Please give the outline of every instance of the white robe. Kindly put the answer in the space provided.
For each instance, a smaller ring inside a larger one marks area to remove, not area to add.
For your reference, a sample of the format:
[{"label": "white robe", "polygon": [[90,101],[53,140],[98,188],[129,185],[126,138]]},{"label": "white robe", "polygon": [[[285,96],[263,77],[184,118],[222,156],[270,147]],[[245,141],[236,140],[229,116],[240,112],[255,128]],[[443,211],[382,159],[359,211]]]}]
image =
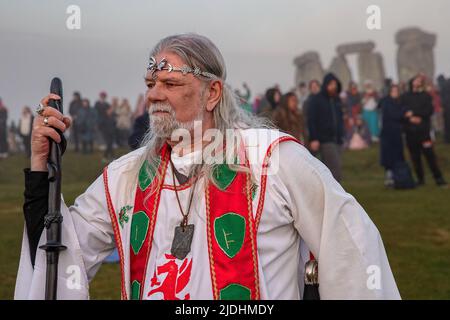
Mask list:
[{"label": "white robe", "polygon": [[[319,264],[319,290],[322,299],[399,299],[400,297],[379,232],[364,210],[355,199],[336,182],[328,169],[302,146],[289,140],[276,147],[271,159],[271,168],[276,168],[279,161],[279,168],[268,175],[264,206],[257,234],[261,299],[300,299],[303,291],[303,270],[311,249]],[[60,254],[59,267],[58,299],[89,299],[89,282],[95,275],[104,260],[115,247],[113,230],[107,207],[103,178],[99,177],[69,208],[62,203],[62,213],[64,217],[62,239],[68,249]],[[181,299],[213,299],[208,252],[204,194],[198,182],[189,220],[195,227],[192,249],[187,258],[193,264],[189,282],[177,296]],[[169,165],[164,181],[143,294],[143,299],[162,299],[163,293],[147,294],[157,286],[152,286],[156,268],[167,262],[165,254],[169,254],[175,226],[180,224],[181,218],[172,184],[172,175]],[[34,271],[30,261],[27,236],[24,232],[21,256],[15,294],[15,299],[44,299],[46,253],[38,248]],[[108,168],[108,182],[116,213],[124,205],[134,205],[135,184],[129,187],[130,171],[145,150],[141,148],[124,156],[110,164]],[[274,139],[258,144],[247,143],[252,173],[259,187],[253,203],[253,214],[255,215],[260,193],[261,165],[268,146]],[[128,299],[130,295],[129,241],[131,216],[122,233],[124,251],[124,279]],[[186,173],[195,156],[191,155],[180,158],[172,155],[177,170]],[[190,188],[178,192],[181,204],[187,206]],[[242,131],[243,139],[249,139],[256,131],[251,129]],[[159,282],[164,281],[165,273],[157,276]],[[45,243],[45,230],[39,244]]]}]

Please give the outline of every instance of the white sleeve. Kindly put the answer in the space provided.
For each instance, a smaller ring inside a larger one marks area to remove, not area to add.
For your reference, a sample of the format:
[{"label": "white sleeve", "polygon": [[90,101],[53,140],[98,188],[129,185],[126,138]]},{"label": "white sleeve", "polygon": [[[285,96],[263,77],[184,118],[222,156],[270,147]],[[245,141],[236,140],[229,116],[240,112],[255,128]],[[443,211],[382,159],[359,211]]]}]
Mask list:
[{"label": "white sleeve", "polygon": [[[57,299],[89,299],[89,282],[101,266],[102,261],[110,254],[115,246],[113,232],[107,208],[102,176],[100,176],[83,194],[76,198],[75,203],[68,208],[62,198],[61,211],[63,216],[62,231],[62,245],[68,246],[66,250],[60,252],[58,268],[58,278]],[[44,299],[46,271],[46,255],[44,250],[37,249],[34,269],[31,264],[28,243],[27,233],[24,232],[18,273],[16,282],[15,299]],[[46,230],[44,229],[38,246],[46,244]]]},{"label": "white sleeve", "polygon": [[287,201],[290,205],[290,212],[294,220],[294,226],[297,230],[318,261],[319,269],[319,288],[321,299],[400,299],[400,297],[379,232],[365,211],[351,194],[346,192],[334,178],[328,168],[312,155],[302,146],[293,142],[286,142],[279,145],[279,154],[282,164],[279,168],[279,176],[288,191]]},{"label": "white sleeve", "polygon": [[113,229],[108,211],[104,186],[103,181],[103,177],[99,176],[91,186],[81,195],[77,197],[73,205],[68,208],[73,221],[75,231],[77,235],[89,281],[93,278],[100,267],[103,261],[113,250],[115,246]]}]

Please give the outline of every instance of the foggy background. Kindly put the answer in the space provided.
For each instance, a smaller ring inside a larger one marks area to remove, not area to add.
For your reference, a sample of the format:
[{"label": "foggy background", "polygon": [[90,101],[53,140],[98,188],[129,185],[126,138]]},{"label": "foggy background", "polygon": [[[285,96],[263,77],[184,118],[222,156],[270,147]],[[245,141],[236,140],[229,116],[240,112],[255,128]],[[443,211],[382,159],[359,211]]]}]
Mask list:
[{"label": "foggy background", "polygon": [[[8,1],[2,0],[0,4],[0,96],[9,110],[9,121],[17,119],[23,106],[28,105],[34,109],[42,97],[48,93],[51,78],[58,75],[63,80],[66,114],[73,91],[77,90],[93,104],[102,90],[108,91],[108,100],[113,96],[128,98],[134,109],[138,95],[146,90],[143,80],[150,50],[160,38],[176,33],[196,32],[207,36],[219,47],[227,63],[228,77],[227,82],[234,87],[240,87],[243,81],[247,82],[252,90],[252,99],[268,87],[278,83],[284,92],[293,87],[295,69],[293,58],[309,50],[319,51],[324,68],[328,68],[337,45],[348,42],[373,40],[376,45],[376,51],[383,53],[386,76],[397,80],[395,32],[404,27],[416,26],[427,32],[436,33],[438,37],[435,49],[436,75],[443,73],[450,76],[450,0],[401,0],[397,1],[365,0],[279,0],[275,1],[261,0],[138,0],[130,1],[108,0],[85,1],[41,0],[37,1],[25,0]],[[66,10],[71,3],[81,7],[81,30],[69,30],[66,26],[67,15]],[[367,7],[373,4],[381,7],[381,30],[370,30],[366,28]],[[358,79],[355,69],[356,61],[352,56],[349,60],[354,79]]]}]

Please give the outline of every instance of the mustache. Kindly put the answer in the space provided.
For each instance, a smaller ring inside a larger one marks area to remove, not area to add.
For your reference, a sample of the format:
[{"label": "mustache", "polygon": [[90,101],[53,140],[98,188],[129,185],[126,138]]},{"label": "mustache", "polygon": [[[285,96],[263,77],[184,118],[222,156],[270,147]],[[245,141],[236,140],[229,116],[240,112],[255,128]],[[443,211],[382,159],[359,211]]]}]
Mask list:
[{"label": "mustache", "polygon": [[167,112],[171,114],[172,115],[174,115],[174,111],[170,104],[164,103],[151,103],[149,107],[149,113],[150,115],[156,112]]}]

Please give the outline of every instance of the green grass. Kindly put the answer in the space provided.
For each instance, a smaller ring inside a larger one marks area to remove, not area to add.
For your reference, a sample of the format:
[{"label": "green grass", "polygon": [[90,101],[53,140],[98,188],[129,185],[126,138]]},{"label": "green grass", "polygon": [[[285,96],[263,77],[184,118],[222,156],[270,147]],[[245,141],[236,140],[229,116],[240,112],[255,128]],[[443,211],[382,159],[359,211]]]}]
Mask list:
[{"label": "green grass", "polygon": [[[378,164],[378,149],[374,147],[368,150],[344,153],[344,188],[355,196],[368,213],[380,231],[388,254],[389,260],[401,294],[404,299],[450,299],[450,189],[442,189],[435,186],[430,175],[427,176],[427,185],[419,189],[404,191],[386,190],[383,186],[383,170]],[[27,160],[21,155],[16,155],[0,162],[0,299],[11,299],[13,294],[23,227],[22,205],[23,197],[23,176],[22,169],[27,166]],[[69,152],[64,156],[63,194],[67,203],[73,203],[74,199],[101,173],[103,167],[99,153],[89,156],[80,155]],[[118,265],[103,265],[96,277],[91,284],[91,299],[120,299],[120,274]],[[450,146],[439,144],[437,150],[439,162],[448,180],[450,178]]]}]

